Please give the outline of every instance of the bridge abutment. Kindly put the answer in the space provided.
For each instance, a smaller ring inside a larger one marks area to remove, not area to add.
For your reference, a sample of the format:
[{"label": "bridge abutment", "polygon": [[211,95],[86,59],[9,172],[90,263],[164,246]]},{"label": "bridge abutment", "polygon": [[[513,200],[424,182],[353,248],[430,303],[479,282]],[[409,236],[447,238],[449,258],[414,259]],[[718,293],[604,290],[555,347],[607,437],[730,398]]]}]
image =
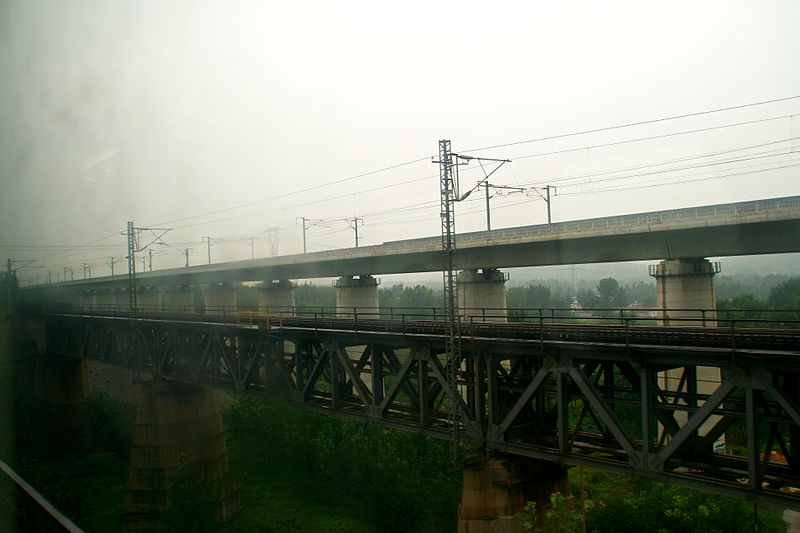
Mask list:
[{"label": "bridge abutment", "polygon": [[131,451],[131,463],[125,500],[124,531],[158,531],[160,526],[158,514],[171,508],[169,494],[173,478],[181,468],[194,468],[201,483],[209,483],[214,495],[214,514],[217,520],[226,521],[240,511],[239,494],[230,470],[221,413],[216,393],[206,387],[166,381],[153,381],[144,383],[137,414]]},{"label": "bridge abutment", "polygon": [[542,524],[545,517],[544,511],[550,504],[550,495],[558,491],[566,498],[570,498],[570,491],[566,467],[550,462],[522,457],[501,455],[474,466],[466,467],[463,474],[463,486],[462,499],[459,511],[458,533],[515,533],[523,530],[523,523],[526,519],[524,509],[527,502],[532,501],[536,503],[537,513],[537,521]]},{"label": "bridge abutment", "polygon": [[364,313],[376,319],[379,311],[378,288],[378,279],[370,275],[362,275],[358,276],[348,275],[339,277],[335,282],[336,292],[336,300],[337,316],[352,317],[354,313]]},{"label": "bridge abutment", "polygon": [[279,280],[266,280],[257,286],[259,308],[270,312],[285,313],[293,313],[295,306],[295,285],[289,279],[283,279]]},{"label": "bridge abutment", "polygon": [[472,316],[475,321],[503,322],[507,321],[507,303],[505,289],[505,283],[508,279],[507,274],[497,269],[483,269],[481,270],[461,270],[457,276],[457,285],[459,308],[460,315],[467,317]]},{"label": "bridge abutment", "polygon": [[231,283],[222,282],[204,285],[202,290],[204,311],[212,313],[232,312],[236,310],[237,303],[236,292],[236,286]]}]

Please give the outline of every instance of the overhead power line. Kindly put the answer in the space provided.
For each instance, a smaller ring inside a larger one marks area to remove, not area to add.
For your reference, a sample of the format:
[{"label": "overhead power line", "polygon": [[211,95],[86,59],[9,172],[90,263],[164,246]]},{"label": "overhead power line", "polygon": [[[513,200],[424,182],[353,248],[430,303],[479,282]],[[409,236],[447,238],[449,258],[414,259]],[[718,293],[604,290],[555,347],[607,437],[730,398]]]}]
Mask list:
[{"label": "overhead power line", "polygon": [[460,152],[473,152],[519,145],[571,137],[576,136],[603,132],[626,128],[651,124],[729,111],[788,101],[800,98],[800,95],[786,97],[708,110],[647,120],[628,123],[561,134],[520,141],[463,150]]}]

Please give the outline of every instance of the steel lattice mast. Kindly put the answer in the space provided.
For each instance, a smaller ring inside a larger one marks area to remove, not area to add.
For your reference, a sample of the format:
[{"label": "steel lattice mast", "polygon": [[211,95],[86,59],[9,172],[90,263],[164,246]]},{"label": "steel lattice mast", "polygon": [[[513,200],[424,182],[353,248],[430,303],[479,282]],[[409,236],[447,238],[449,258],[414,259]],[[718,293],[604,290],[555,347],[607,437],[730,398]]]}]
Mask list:
[{"label": "steel lattice mast", "polygon": [[439,147],[441,222],[443,262],[443,276],[444,310],[447,323],[446,352],[449,358],[447,365],[448,392],[450,397],[451,406],[448,416],[448,420],[452,433],[450,453],[450,463],[454,468],[460,461],[460,402],[458,387],[461,362],[460,319],[455,279],[456,267],[456,239],[454,205],[458,199],[456,167],[451,150],[450,140],[439,140]]}]

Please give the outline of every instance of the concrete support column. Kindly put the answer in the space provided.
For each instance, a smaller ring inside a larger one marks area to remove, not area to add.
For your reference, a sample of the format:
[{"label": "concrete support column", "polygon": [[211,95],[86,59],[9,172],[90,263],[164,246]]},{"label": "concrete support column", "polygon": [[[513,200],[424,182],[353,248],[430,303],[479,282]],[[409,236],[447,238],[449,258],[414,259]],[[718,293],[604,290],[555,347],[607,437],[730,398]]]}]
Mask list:
[{"label": "concrete support column", "polygon": [[137,287],[137,305],[139,310],[147,312],[160,312],[162,308],[162,290],[157,287]]},{"label": "concrete support column", "polygon": [[[719,263],[712,263],[704,258],[692,258],[688,259],[668,259],[650,267],[650,275],[657,279],[657,306],[661,315],[660,325],[667,326],[716,327],[716,307],[713,277],[721,271]],[[716,391],[722,381],[719,369],[714,367],[697,367],[695,373],[683,368],[670,369],[658,374],[661,389],[671,392],[710,395]],[[719,416],[713,416],[699,428],[698,433],[705,436],[719,420]],[[717,453],[725,452],[726,438],[723,434],[714,444],[714,448]],[[675,418],[682,427],[688,419],[689,412],[680,410],[675,413]],[[686,405],[683,401],[678,405]],[[665,430],[660,426],[659,431]]]},{"label": "concrete support column", "polygon": [[191,286],[187,285],[177,285],[164,288],[162,296],[162,306],[165,311],[169,312],[190,313],[194,312],[194,292]]},{"label": "concrete support column", "polygon": [[720,270],[720,263],[712,263],[703,258],[693,258],[689,259],[668,259],[650,267],[650,275],[657,279],[657,305],[661,313],[661,324],[667,326],[716,326],[715,298],[713,278]]},{"label": "concrete support column", "polygon": [[507,303],[504,285],[508,278],[507,274],[497,269],[483,269],[481,270],[464,270],[459,272],[457,276],[457,289],[460,314],[465,317],[473,316],[475,321],[486,321],[503,322],[507,321]]},{"label": "concrete support column", "polygon": [[236,311],[237,302],[236,295],[236,286],[231,283],[211,283],[203,286],[203,304],[205,312],[210,313],[231,313]]},{"label": "concrete support column", "polygon": [[112,304],[117,308],[121,310],[125,311],[129,309],[129,293],[128,289],[112,289]]},{"label": "concrete support column", "polygon": [[545,509],[550,505],[550,495],[555,492],[559,492],[567,498],[571,498],[566,468],[555,463],[521,457],[503,456],[490,459],[479,465],[469,466],[464,469],[462,499],[459,511],[458,533],[515,533],[523,530],[524,508],[528,501],[535,501],[537,508],[537,520],[541,526],[545,520]]},{"label": "concrete support column", "polygon": [[352,317],[356,313],[361,313],[377,319],[379,310],[378,295],[377,289],[379,281],[370,275],[365,275],[355,276],[349,275],[338,278],[335,283],[336,291],[336,300],[337,316],[348,317]]},{"label": "concrete support column", "polygon": [[258,296],[258,303],[260,311],[265,311],[288,314],[294,312],[295,302],[294,283],[286,279],[280,280],[268,280],[263,282],[257,286]]},{"label": "concrete support column", "polygon": [[214,483],[219,490],[219,500],[215,502],[215,515],[218,520],[226,521],[240,511],[239,497],[229,465],[221,413],[216,394],[213,390],[201,386],[161,381],[144,382],[134,430],[128,486],[125,496],[125,510],[123,529],[128,532],[160,530],[158,513],[168,509],[170,505],[168,497],[172,477],[185,460],[195,466],[201,478]]},{"label": "concrete support column", "polygon": [[79,304],[82,309],[91,309],[93,306],[93,291],[85,289],[78,291],[77,295]]},{"label": "concrete support column", "polygon": [[98,289],[93,292],[93,307],[99,310],[111,310],[114,306],[114,298],[113,293],[111,289]]}]

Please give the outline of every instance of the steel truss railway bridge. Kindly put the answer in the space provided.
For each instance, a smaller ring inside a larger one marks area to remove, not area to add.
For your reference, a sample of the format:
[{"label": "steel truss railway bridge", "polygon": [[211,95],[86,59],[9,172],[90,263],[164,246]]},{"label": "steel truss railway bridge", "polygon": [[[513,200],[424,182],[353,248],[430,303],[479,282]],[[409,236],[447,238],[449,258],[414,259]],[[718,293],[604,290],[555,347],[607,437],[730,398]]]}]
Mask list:
[{"label": "steel truss railway bridge", "polygon": [[[787,508],[800,509],[800,457],[793,454],[800,446],[800,329],[677,326],[673,327],[541,319],[528,323],[471,322],[463,325],[461,337],[463,357],[457,393],[447,392],[446,322],[408,317],[397,319],[332,318],[246,314],[221,316],[168,313],[131,314],[105,311],[66,311],[43,314],[47,357],[64,356],[116,365],[161,378],[290,402],[305,408],[441,438],[450,438],[448,409],[460,408],[459,437],[478,449],[644,477]],[[719,382],[699,384],[703,369],[715,369]],[[720,444],[728,436],[727,449]]]}]

